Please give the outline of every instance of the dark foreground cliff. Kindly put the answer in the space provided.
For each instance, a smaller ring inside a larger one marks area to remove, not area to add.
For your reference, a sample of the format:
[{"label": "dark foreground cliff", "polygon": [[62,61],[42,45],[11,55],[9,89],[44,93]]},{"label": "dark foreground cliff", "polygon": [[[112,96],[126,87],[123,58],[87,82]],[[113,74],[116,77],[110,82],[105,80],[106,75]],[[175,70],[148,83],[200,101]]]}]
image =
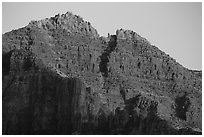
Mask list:
[{"label": "dark foreground cliff", "polygon": [[84,20],[80,17],[68,12],[64,14],[38,21],[32,21],[25,27],[3,34],[2,39],[2,88],[2,133],[11,135],[22,134],[130,134],[202,134],[202,71],[189,70],[178,63],[173,59],[133,31],[121,29],[117,30],[116,34],[105,37],[100,37],[90,23]]}]

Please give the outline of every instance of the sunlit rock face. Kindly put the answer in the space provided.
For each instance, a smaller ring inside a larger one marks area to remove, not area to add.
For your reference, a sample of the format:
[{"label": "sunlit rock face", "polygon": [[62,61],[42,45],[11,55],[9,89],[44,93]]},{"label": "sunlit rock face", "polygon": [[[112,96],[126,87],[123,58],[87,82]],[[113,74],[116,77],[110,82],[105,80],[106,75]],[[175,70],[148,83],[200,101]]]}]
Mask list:
[{"label": "sunlit rock face", "polygon": [[70,12],[67,12],[67,13],[60,15],[60,14],[53,16],[55,17],[48,18],[38,21],[31,21],[28,26],[33,27],[33,26],[44,30],[52,32],[55,29],[62,29],[66,31],[68,32],[66,33],[72,33],[79,34],[90,37],[91,38],[99,38],[99,36],[96,30],[92,27],[90,22],[85,21],[79,16],[75,15]]},{"label": "sunlit rock face", "polygon": [[23,135],[27,134],[31,135],[38,134],[58,135],[81,134],[95,134],[99,135],[104,134],[113,135],[120,134],[124,135],[133,134],[145,134],[149,135],[154,134],[202,134],[202,72],[187,69],[180,64],[174,59],[160,50],[138,34],[130,30],[118,29],[115,34],[104,37],[100,37],[96,31],[89,22],[85,21],[79,16],[74,15],[70,12],[67,13],[38,21],[32,21],[25,27],[6,33],[2,35],[2,133],[6,135]]}]

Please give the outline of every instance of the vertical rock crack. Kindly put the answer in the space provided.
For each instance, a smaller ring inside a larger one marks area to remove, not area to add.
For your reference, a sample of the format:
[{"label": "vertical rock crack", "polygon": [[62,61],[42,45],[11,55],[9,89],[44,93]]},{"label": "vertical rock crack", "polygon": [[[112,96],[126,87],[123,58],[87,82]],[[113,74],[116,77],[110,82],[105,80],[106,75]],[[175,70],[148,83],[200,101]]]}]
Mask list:
[{"label": "vertical rock crack", "polygon": [[100,71],[101,72],[103,77],[108,77],[108,67],[107,67],[109,60],[111,52],[115,50],[115,48],[117,45],[117,39],[116,35],[111,35],[110,37],[110,41],[108,42],[108,46],[104,51],[100,57],[101,60],[99,65]]}]

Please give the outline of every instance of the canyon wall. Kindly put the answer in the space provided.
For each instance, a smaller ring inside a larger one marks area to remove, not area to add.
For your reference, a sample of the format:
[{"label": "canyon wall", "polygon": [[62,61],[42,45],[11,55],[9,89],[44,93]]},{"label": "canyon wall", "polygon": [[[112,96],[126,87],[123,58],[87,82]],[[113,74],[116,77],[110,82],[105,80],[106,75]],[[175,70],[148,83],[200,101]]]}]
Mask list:
[{"label": "canyon wall", "polygon": [[202,72],[187,69],[180,64],[174,59],[154,46],[147,40],[131,30],[117,29],[116,34],[101,38],[89,22],[85,21],[80,17],[68,12],[64,14],[38,21],[32,21],[25,27],[3,34],[2,49],[2,114],[2,133],[11,135],[26,134],[114,134],[179,134],[202,134]]}]

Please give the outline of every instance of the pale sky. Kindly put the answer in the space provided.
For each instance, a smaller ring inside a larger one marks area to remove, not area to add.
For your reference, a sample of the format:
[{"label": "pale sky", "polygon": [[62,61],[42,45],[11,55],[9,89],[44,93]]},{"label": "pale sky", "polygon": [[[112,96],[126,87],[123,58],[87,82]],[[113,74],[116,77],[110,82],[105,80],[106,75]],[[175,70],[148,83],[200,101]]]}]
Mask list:
[{"label": "pale sky", "polygon": [[149,41],[167,54],[168,54],[175,59],[182,65],[190,69],[202,70],[202,3],[136,3],[91,3],[89,2],[83,3],[14,3],[2,3],[2,33],[3,33],[26,26],[31,20],[38,20],[53,16],[59,13],[62,14],[70,11],[74,14],[79,15],[85,20],[91,22],[92,26],[97,29],[99,35],[103,36],[107,36],[108,33],[115,34],[116,30],[121,28],[126,29],[132,30],[144,37]]}]

